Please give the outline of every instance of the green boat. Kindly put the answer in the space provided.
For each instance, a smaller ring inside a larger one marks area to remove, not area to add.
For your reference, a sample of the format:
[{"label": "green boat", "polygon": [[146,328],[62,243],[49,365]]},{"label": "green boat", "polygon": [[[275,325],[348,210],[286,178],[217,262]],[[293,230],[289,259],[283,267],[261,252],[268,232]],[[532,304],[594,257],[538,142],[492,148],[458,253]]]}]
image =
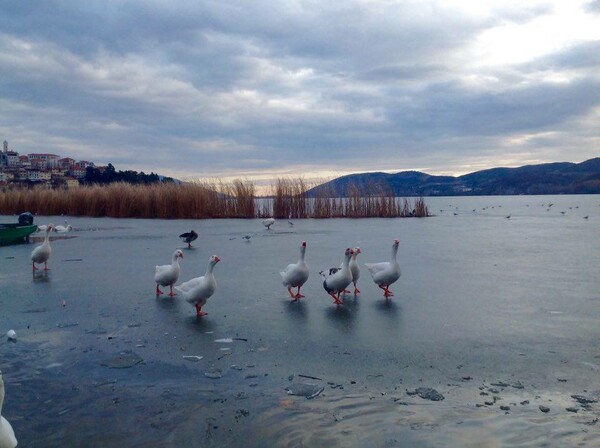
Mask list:
[{"label": "green boat", "polygon": [[17,223],[12,224],[0,223],[0,246],[4,245],[21,243],[29,241],[29,235],[37,230],[37,225],[32,224],[30,225],[25,225]]}]

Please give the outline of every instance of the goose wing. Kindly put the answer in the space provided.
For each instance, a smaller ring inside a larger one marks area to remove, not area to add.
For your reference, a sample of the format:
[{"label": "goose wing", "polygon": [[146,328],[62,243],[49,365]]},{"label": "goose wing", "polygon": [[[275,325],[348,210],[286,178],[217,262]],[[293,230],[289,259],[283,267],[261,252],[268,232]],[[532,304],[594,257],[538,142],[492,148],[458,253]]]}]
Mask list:
[{"label": "goose wing", "polygon": [[175,286],[175,289],[181,292],[185,293],[190,291],[203,284],[204,282],[204,276],[200,277],[197,277],[192,279],[177,286]]}]

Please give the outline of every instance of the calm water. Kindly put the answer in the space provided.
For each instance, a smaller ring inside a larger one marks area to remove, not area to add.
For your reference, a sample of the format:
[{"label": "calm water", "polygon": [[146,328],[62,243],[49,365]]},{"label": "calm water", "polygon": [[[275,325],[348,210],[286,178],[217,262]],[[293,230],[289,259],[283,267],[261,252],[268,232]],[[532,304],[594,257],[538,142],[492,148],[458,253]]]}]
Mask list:
[{"label": "calm water", "polygon": [[[280,221],[268,232],[258,220],[167,221],[67,218],[75,229],[70,238],[53,241],[49,273],[32,274],[29,255],[34,245],[0,247],[0,334],[14,328],[18,342],[0,342],[0,365],[8,390],[3,413],[10,420],[23,447],[78,446],[174,446],[327,446],[596,446],[600,444],[600,404],[580,405],[571,394],[600,399],[600,196],[595,196],[426,198],[434,217],[425,219],[345,219]],[[186,247],[176,236],[193,228],[200,235],[193,249],[184,249],[180,282],[203,274],[209,255],[218,254],[222,260],[214,270],[219,287],[204,309],[210,315],[197,320],[193,307],[179,298],[154,297],[153,266],[168,263],[174,249]],[[319,270],[340,264],[345,247],[361,246],[360,297],[347,296],[343,306],[335,306],[320,284]],[[396,296],[386,302],[362,263],[388,260],[393,238],[400,238],[401,279],[391,288]],[[297,259],[300,241],[308,241],[307,258],[311,271],[301,303],[291,303],[278,272]],[[325,388],[315,399],[287,395],[284,388],[308,382]],[[125,351],[144,360],[129,368],[109,368],[110,360]],[[419,386],[435,388],[446,400],[434,402],[406,394]],[[36,217],[36,224],[63,224],[65,217]],[[197,363],[182,357],[203,356]],[[549,413],[540,412],[539,405],[550,407]]]}]

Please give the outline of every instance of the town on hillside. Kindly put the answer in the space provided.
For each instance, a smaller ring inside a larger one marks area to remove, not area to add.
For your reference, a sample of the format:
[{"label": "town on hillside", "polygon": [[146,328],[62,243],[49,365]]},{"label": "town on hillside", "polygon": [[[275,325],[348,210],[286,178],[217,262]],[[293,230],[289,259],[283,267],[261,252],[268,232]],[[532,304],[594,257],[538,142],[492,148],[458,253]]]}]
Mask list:
[{"label": "town on hillside", "polygon": [[86,175],[86,167],[93,167],[103,172],[107,167],[103,166],[96,166],[92,161],[80,161],[67,157],[62,158],[58,155],[45,153],[32,153],[25,155],[20,155],[17,151],[9,150],[8,141],[3,141],[3,149],[0,153],[0,186],[23,186],[41,188],[71,188],[78,187]]}]

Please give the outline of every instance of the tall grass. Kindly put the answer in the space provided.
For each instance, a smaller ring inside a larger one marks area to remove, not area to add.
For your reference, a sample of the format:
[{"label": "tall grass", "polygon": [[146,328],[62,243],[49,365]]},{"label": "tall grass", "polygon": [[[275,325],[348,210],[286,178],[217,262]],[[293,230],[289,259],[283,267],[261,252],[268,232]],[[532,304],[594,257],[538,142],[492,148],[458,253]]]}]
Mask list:
[{"label": "tall grass", "polygon": [[316,196],[310,196],[311,185],[300,178],[278,178],[272,186],[272,194],[267,198],[257,198],[255,185],[251,181],[237,180],[230,183],[214,182],[180,184],[168,183],[163,184],[135,185],[123,183],[115,183],[105,186],[89,186],[66,190],[36,189],[17,188],[0,191],[0,214],[16,214],[27,211],[42,215],[59,215],[126,218],[201,219],[212,218],[251,218],[271,216],[281,219],[346,217],[353,218],[376,217],[424,217],[430,215],[423,198],[416,198],[412,204],[409,199],[394,197],[391,189],[368,186],[366,195],[353,185],[347,198],[334,197],[331,190],[323,190]]}]

